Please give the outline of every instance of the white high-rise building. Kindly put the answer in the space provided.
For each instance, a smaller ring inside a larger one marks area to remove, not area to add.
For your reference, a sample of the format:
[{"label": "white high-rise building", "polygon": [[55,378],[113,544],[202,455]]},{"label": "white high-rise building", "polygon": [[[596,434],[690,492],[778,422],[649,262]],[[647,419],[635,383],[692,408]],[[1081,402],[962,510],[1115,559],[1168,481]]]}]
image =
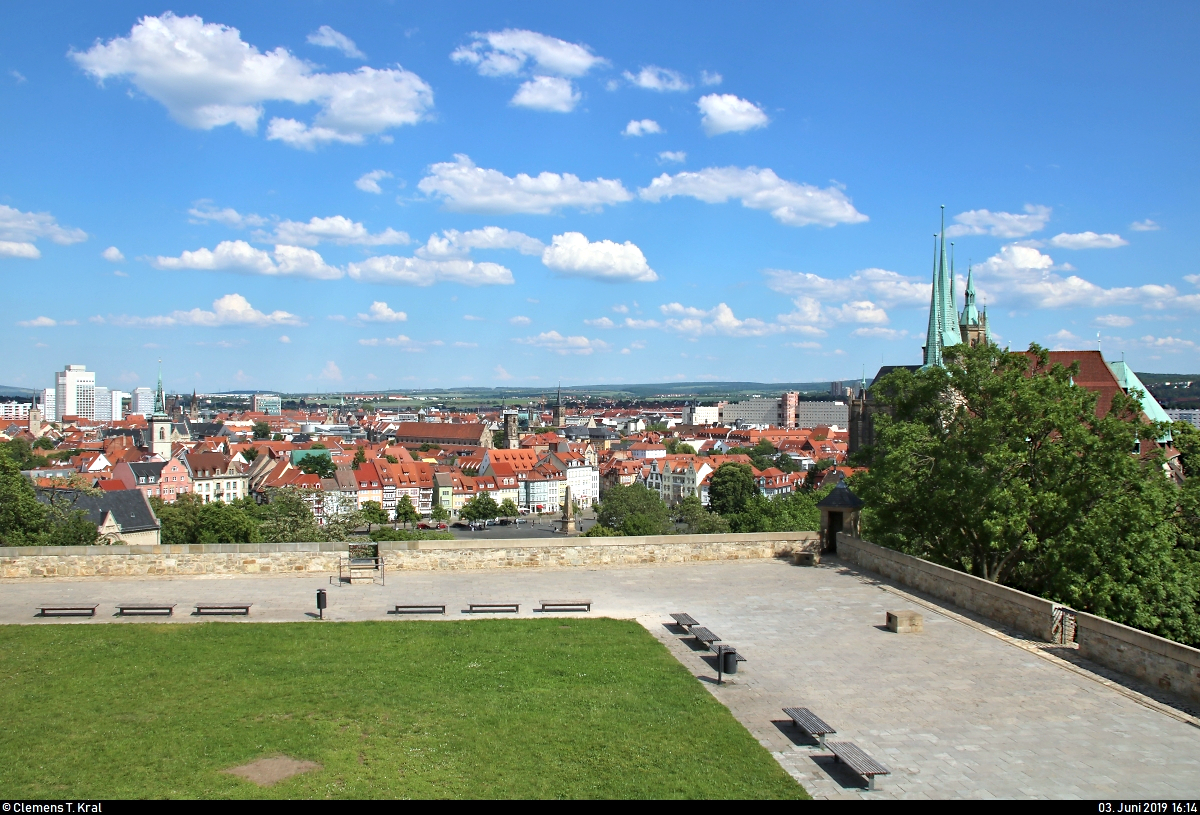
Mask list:
[{"label": "white high-rise building", "polygon": [[140,414],[144,416],[149,416],[154,413],[154,404],[155,400],[154,391],[147,387],[140,387],[135,389],[132,395],[131,408],[130,412],[136,414]]},{"label": "white high-rise building", "polygon": [[131,399],[131,394],[118,390],[113,389],[109,391],[111,400],[111,421],[118,421],[124,418],[123,403],[124,399]]},{"label": "white high-rise building", "polygon": [[88,419],[95,419],[95,373],[87,371],[85,366],[68,364],[63,371],[56,373],[55,419],[61,421],[64,416],[76,416]]},{"label": "white high-rise building", "polygon": [[110,392],[107,387],[99,386],[94,387],[94,419],[99,422],[109,422],[112,420]]},{"label": "white high-rise building", "polygon": [[45,388],[41,393],[40,401],[43,418],[47,421],[52,421],[56,420],[56,388]]}]

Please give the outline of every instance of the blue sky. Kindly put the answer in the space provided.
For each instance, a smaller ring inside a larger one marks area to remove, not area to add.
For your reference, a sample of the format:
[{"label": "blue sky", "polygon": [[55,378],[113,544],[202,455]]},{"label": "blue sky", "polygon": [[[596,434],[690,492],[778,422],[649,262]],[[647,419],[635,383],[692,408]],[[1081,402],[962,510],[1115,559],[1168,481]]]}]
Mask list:
[{"label": "blue sky", "polygon": [[8,9],[0,41],[0,272],[6,285],[0,315],[8,342],[0,383],[44,388],[64,363],[84,363],[112,388],[151,384],[160,355],[168,388],[328,390],[722,379],[799,382],[856,376],[864,367],[917,362],[927,313],[932,245],[942,203],[955,243],[960,289],[970,261],[995,334],[1014,347],[1094,348],[1098,330],[1107,356],[1124,355],[1138,371],[1195,372],[1200,365],[1197,170],[1197,6],[1012,3],[991,10],[953,4],[610,4],[192,3],[185,5],[30,3]]}]

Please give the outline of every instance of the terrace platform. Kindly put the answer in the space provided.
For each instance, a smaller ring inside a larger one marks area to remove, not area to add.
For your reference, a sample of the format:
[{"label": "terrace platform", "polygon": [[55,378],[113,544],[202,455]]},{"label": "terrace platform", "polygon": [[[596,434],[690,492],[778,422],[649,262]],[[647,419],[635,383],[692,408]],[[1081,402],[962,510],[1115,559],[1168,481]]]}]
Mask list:
[{"label": "terrace platform", "polygon": [[[534,611],[539,597],[584,596],[594,601],[588,616],[636,618],[668,647],[815,798],[1196,798],[1200,793],[1200,719],[1184,705],[1164,705],[1152,692],[1074,657],[1072,650],[1041,643],[896,586],[833,558],[804,569],[782,559],[756,560],[597,568],[400,572],[388,575],[388,584],[329,586],[327,574],[0,580],[0,623],[37,625],[194,624],[189,615],[155,619],[116,617],[117,603],[215,603],[233,600],[255,604],[251,622],[300,621],[315,616],[315,589],[328,589],[326,620],[389,620],[395,604],[412,600],[446,602],[448,619],[479,597],[504,597],[522,603],[520,617],[543,618],[554,614]],[[781,708],[805,706],[892,770],[873,792],[792,726]],[[669,614],[683,608],[749,658],[735,678],[717,686],[715,669],[672,624]],[[898,635],[886,630],[885,612],[899,607],[918,609],[925,621],[921,634]],[[96,618],[36,619],[36,605],[99,603]]]}]

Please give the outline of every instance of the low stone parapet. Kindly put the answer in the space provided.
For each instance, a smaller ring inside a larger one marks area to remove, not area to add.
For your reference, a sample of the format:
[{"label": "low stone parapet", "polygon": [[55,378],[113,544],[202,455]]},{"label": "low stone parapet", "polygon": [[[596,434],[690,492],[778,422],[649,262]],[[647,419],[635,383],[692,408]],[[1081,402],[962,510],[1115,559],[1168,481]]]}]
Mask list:
[{"label": "low stone parapet", "polygon": [[1167,691],[1185,696],[1196,702],[1200,702],[1200,650],[1090,614],[1076,612],[1076,638],[1081,656],[1117,671],[1140,679]]},{"label": "low stone parapet", "polygon": [[[601,566],[786,557],[797,551],[816,549],[818,542],[817,532],[791,532],[596,538],[574,537],[559,539],[536,538],[474,541],[429,540],[379,543],[379,551],[389,570],[476,569],[526,567]],[[349,557],[348,543],[238,544],[206,544],[175,546],[146,546],[32,547],[0,548],[0,577],[9,578],[338,572],[339,559]]]},{"label": "low stone parapet", "polygon": [[837,540],[838,557],[903,584],[952,603],[960,607],[1033,635],[1045,641],[1050,641],[1053,627],[1053,611],[1055,604],[1047,600],[856,538],[839,532]]}]

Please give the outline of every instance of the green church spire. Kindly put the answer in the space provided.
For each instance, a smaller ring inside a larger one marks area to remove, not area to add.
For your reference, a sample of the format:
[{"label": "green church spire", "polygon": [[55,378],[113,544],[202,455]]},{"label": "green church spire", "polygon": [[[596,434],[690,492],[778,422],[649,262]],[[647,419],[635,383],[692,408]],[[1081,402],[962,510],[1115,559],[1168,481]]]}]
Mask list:
[{"label": "green church spire", "polygon": [[952,265],[948,260],[945,236],[944,204],[941,215],[941,228],[937,238],[932,287],[929,321],[926,336],[926,344],[923,365],[943,365],[943,348],[962,343],[957,310],[954,300],[954,277]]},{"label": "green church spire", "polygon": [[159,359],[159,363],[158,378],[154,410],[155,414],[166,414],[165,402],[165,398],[161,370],[161,359]]}]

